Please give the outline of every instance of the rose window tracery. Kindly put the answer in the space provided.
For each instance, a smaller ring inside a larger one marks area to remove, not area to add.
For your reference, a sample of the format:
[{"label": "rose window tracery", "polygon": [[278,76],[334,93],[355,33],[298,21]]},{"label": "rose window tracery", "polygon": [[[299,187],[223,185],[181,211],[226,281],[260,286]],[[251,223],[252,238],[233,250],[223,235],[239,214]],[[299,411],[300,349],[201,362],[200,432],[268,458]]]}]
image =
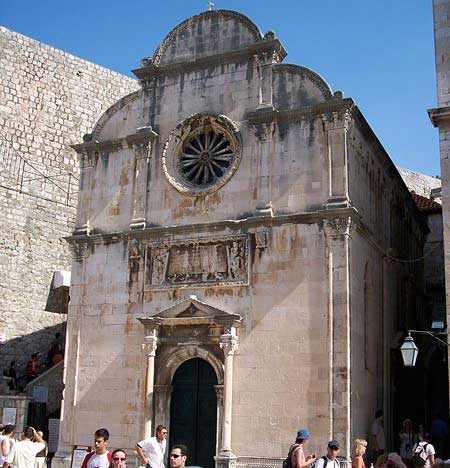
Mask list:
[{"label": "rose window tracery", "polygon": [[199,185],[208,185],[214,183],[219,179],[222,178],[229,168],[233,159],[233,150],[229,142],[223,134],[217,133],[212,130],[207,130],[188,139],[183,148],[182,156],[180,157],[181,171],[185,179],[194,184]]},{"label": "rose window tracery", "polygon": [[221,188],[232,176],[237,169],[241,158],[241,141],[240,134],[235,124],[224,115],[215,115],[195,114],[181,123],[171,132],[164,148],[162,164],[168,181],[179,191],[184,194],[195,196],[205,195]]}]

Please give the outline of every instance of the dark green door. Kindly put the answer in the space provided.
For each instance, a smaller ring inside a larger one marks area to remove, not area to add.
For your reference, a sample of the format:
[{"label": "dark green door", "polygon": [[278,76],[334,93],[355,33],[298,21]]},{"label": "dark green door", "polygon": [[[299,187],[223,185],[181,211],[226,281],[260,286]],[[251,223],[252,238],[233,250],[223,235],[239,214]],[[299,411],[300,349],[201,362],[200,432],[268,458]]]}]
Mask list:
[{"label": "dark green door", "polygon": [[186,465],[196,465],[205,468],[214,468],[214,458],[216,446],[216,435],[217,401],[214,387],[217,383],[217,379],[213,369],[204,359],[194,358],[183,363],[176,371],[172,383],[173,388],[171,402],[169,441],[169,448],[176,444],[183,444],[188,447],[189,455]]}]

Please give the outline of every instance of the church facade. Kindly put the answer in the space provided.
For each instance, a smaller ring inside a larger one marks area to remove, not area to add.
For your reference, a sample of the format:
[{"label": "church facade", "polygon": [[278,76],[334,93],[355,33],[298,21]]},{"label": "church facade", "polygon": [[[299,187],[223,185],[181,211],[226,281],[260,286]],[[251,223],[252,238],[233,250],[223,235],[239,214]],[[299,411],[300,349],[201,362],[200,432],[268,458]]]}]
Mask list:
[{"label": "church facade", "polygon": [[217,9],[190,18],[175,27],[135,73],[142,88],[113,104],[82,143],[73,146],[80,158],[80,187],[76,226],[68,240],[73,252],[72,278],[67,329],[64,400],[58,452],[54,463],[67,463],[75,445],[90,445],[93,432],[103,426],[111,431],[110,446],[131,449],[160,423],[168,426],[170,443],[186,443],[190,450],[189,465],[276,465],[285,454],[299,427],[311,430],[310,450],[320,453],[332,437],[341,443],[341,455],[348,461],[352,437],[367,437],[375,410],[385,409],[387,433],[392,432],[393,370],[398,356],[396,337],[420,305],[421,274],[419,265],[396,261],[421,257],[427,228],[396,168],[352,99],[334,91],[317,73],[305,67],[283,63],[287,51],[271,31],[263,35],[248,18],[236,12]]}]

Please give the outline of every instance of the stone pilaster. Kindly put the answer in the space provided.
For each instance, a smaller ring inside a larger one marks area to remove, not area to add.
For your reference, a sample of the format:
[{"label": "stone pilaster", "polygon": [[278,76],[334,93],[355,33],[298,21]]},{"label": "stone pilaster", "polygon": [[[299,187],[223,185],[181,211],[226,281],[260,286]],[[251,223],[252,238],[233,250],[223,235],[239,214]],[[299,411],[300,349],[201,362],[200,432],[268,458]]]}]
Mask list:
[{"label": "stone pilaster", "polygon": [[94,155],[88,152],[83,152],[80,156],[80,179],[78,201],[78,207],[74,231],[74,235],[89,235],[91,230],[89,217],[92,181],[94,164]]},{"label": "stone pilaster", "polygon": [[232,421],[232,403],[233,381],[233,367],[234,355],[238,348],[238,339],[236,333],[236,329],[230,326],[229,330],[220,337],[220,346],[224,353],[224,379],[223,402],[222,435],[222,441],[219,453],[219,457],[234,457],[231,447]]},{"label": "stone pilaster", "polygon": [[146,355],[147,362],[146,375],[145,399],[144,418],[145,416],[144,438],[146,439],[152,437],[153,402],[154,384],[155,359],[158,342],[158,327],[151,330],[148,330],[144,340],[143,349]]},{"label": "stone pilaster", "polygon": [[258,202],[257,209],[258,215],[263,216],[273,217],[274,215],[271,198],[272,198],[272,180],[271,176],[272,172],[271,161],[271,149],[273,144],[274,122],[255,124],[255,134],[258,140],[259,153],[258,156],[259,160],[257,166],[259,170],[258,179]]},{"label": "stone pilaster", "polygon": [[350,460],[351,438],[351,418],[350,405],[351,401],[350,358],[351,345],[350,338],[350,291],[349,268],[349,240],[353,224],[352,217],[330,219],[325,222],[325,233],[327,245],[328,275],[329,280],[328,321],[329,341],[328,345],[329,365],[329,391],[330,395],[329,406],[329,435],[342,443],[340,453],[346,460]]},{"label": "stone pilaster", "polygon": [[276,55],[267,52],[261,54],[254,57],[256,65],[258,80],[258,84],[259,100],[258,109],[273,109],[273,72],[272,65],[277,62]]},{"label": "stone pilaster", "polygon": [[132,146],[135,156],[135,163],[132,205],[132,218],[130,224],[130,229],[144,229],[146,226],[146,212],[147,190],[147,186],[150,158],[152,143],[151,142],[142,142],[134,144]]},{"label": "stone pilaster", "polygon": [[327,208],[336,208],[349,206],[348,184],[348,172],[347,141],[351,117],[350,113],[347,109],[342,111],[336,111],[322,116],[327,136],[328,168],[329,177],[328,182],[328,199]]},{"label": "stone pilaster", "polygon": [[224,385],[215,385],[214,388],[216,393],[217,405],[217,427],[216,431],[217,435],[217,442],[216,453],[219,453],[221,443],[223,435],[222,434],[223,409],[223,397]]}]

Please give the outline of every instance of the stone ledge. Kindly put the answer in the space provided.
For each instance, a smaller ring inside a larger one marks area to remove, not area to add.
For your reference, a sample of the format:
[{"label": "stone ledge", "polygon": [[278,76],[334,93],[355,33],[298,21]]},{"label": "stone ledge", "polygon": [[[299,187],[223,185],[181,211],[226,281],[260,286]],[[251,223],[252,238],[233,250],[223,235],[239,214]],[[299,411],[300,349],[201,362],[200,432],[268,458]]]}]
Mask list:
[{"label": "stone ledge", "polygon": [[430,119],[434,127],[439,127],[440,122],[448,120],[450,120],[450,107],[446,107],[432,108],[427,110]]},{"label": "stone ledge", "polygon": [[151,129],[151,127],[141,131],[139,131],[121,138],[102,141],[87,141],[81,144],[71,145],[71,146],[77,153],[82,154],[103,151],[113,151],[119,149],[126,149],[137,144],[144,144],[157,138],[158,134]]},{"label": "stone ledge", "polygon": [[246,117],[251,124],[255,125],[269,123],[273,121],[282,122],[292,122],[307,119],[307,120],[325,114],[347,110],[351,110],[355,105],[353,99],[349,98],[342,99],[340,98],[334,98],[332,100],[317,104],[296,109],[284,110],[264,110],[262,109],[248,113]]},{"label": "stone ledge", "polygon": [[234,220],[226,220],[214,222],[197,223],[186,225],[150,226],[138,231],[134,230],[126,230],[118,232],[104,233],[93,233],[89,235],[74,235],[63,238],[72,245],[81,244],[85,243],[94,244],[101,244],[104,242],[119,242],[128,237],[149,239],[176,233],[181,233],[186,234],[190,233],[197,234],[202,231],[213,230],[239,230],[243,228],[253,228],[261,226],[272,226],[286,224],[311,224],[320,223],[328,219],[353,217],[357,225],[361,223],[358,211],[353,207],[346,208],[326,209],[310,212],[274,215],[273,217],[261,216],[255,216]]},{"label": "stone ledge", "polygon": [[211,66],[226,64],[246,59],[252,59],[254,56],[266,53],[271,54],[275,53],[280,61],[284,59],[287,53],[280,41],[277,38],[272,40],[263,41],[247,47],[224,53],[199,58],[195,60],[168,64],[159,66],[151,63],[143,67],[131,71],[141,80],[146,80],[159,77],[189,72]]}]

